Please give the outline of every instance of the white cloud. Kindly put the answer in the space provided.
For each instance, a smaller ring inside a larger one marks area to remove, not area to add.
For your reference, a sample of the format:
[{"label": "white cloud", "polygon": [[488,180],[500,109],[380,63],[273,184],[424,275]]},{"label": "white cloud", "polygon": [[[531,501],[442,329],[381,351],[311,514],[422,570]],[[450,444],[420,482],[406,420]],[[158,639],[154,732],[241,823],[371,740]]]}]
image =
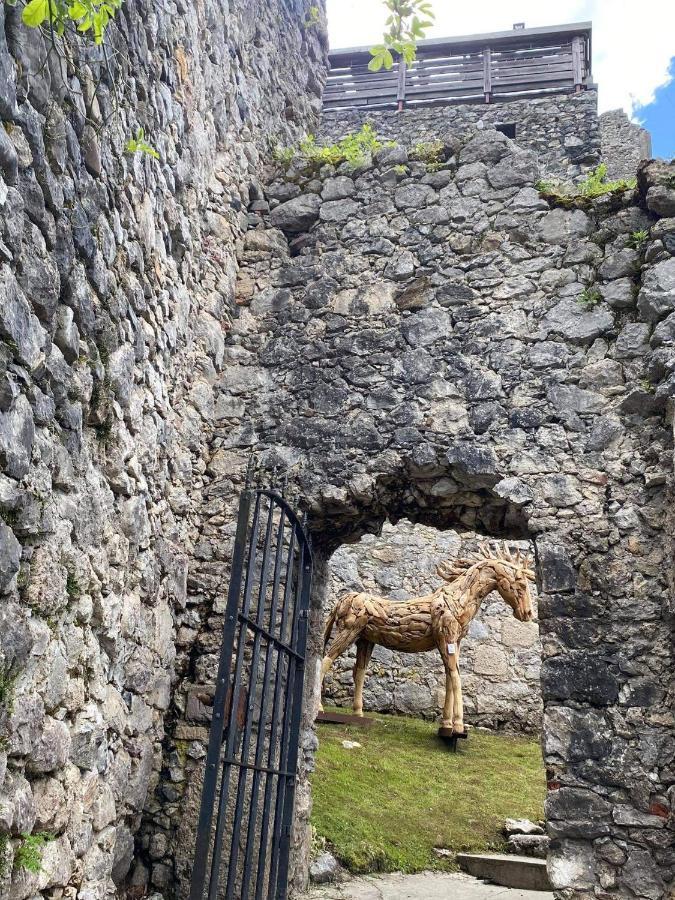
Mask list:
[{"label": "white cloud", "polygon": [[[589,20],[593,22],[593,75],[599,86],[600,111],[620,107],[632,115],[638,106],[653,102],[655,90],[668,82],[669,63],[675,52],[675,2],[671,0],[642,0],[638,3],[626,0],[559,0],[555,4],[532,0],[485,0],[479,3],[460,5],[449,0],[435,0],[436,23],[429,36],[440,37],[511,29],[514,22],[522,22],[531,27]],[[335,48],[370,44],[379,40],[385,15],[381,0],[327,0],[331,46]]]}]

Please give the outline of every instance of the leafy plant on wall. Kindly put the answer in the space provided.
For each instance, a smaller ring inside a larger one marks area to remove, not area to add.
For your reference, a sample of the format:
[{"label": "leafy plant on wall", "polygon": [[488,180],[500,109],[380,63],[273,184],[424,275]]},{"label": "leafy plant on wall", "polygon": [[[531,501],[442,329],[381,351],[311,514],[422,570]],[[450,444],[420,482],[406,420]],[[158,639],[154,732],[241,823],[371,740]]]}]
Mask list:
[{"label": "leafy plant on wall", "polygon": [[[112,87],[115,102],[113,112],[114,116],[118,115],[121,107],[109,53],[119,57],[120,47],[113,49],[106,46],[105,36],[124,0],[4,0],[10,6],[20,5],[22,21],[27,27],[40,30],[45,38],[48,56],[54,52],[63,62],[62,71],[79,72],[72,50],[72,40],[85,40],[101,47],[103,68]],[[125,144],[126,152],[144,154],[156,159],[160,155],[144,138],[143,129],[138,129],[135,137],[130,137]],[[64,83],[70,94],[72,102],[77,106],[84,101],[84,95],[72,96],[73,90],[64,76]],[[89,107],[86,111],[87,120],[93,127],[97,124]],[[92,97],[97,93],[94,89]]]},{"label": "leafy plant on wall", "polygon": [[370,71],[376,72],[384,68],[390,71],[396,59],[403,59],[408,65],[415,61],[418,41],[424,38],[435,17],[430,0],[384,0],[384,4],[389,13],[385,23],[385,30],[382,43],[374,46],[370,49],[371,59],[368,67]]}]

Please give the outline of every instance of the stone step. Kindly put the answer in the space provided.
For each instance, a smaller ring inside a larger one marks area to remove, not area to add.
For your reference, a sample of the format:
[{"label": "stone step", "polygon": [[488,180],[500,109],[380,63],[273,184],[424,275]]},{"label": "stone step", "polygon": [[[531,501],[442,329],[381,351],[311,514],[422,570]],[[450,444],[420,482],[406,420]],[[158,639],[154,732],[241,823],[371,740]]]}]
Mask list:
[{"label": "stone step", "polygon": [[462,870],[476,877],[507,887],[537,891],[552,891],[548,877],[545,860],[522,856],[499,854],[457,854],[457,862]]}]

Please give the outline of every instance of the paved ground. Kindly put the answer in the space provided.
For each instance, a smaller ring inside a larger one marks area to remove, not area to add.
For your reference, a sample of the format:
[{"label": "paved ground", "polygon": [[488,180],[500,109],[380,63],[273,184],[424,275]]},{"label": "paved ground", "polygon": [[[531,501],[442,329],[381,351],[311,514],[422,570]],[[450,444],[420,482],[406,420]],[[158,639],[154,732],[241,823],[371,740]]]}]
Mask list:
[{"label": "paved ground", "polygon": [[553,900],[553,893],[517,890],[484,883],[464,874],[428,873],[413,875],[394,874],[383,876],[370,876],[354,879],[340,885],[328,885],[314,888],[303,900]]}]

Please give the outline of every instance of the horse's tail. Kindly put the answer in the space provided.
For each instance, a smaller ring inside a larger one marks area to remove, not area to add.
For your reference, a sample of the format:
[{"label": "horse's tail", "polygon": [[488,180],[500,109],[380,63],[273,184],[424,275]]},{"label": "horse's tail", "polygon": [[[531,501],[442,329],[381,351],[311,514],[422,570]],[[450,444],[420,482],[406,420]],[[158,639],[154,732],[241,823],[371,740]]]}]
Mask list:
[{"label": "horse's tail", "polygon": [[335,603],[335,604],[329,616],[324,633],[324,655],[329,642],[332,631],[336,620],[340,601]]}]

